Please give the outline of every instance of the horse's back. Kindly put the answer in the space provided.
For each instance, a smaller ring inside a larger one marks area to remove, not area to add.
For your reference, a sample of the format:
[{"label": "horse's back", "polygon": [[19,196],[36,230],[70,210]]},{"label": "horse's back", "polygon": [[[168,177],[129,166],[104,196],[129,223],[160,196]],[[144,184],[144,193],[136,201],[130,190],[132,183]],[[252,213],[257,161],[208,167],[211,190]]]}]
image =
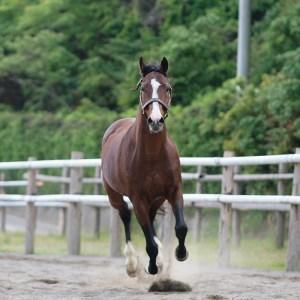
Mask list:
[{"label": "horse's back", "polygon": [[119,187],[126,186],[125,181],[129,178],[126,176],[122,176],[120,169],[121,164],[123,167],[127,159],[127,155],[128,143],[130,139],[128,132],[136,120],[132,118],[127,118],[118,120],[111,124],[104,134],[102,142],[102,174],[104,185],[108,185],[111,189],[120,194],[125,194],[126,190]]}]

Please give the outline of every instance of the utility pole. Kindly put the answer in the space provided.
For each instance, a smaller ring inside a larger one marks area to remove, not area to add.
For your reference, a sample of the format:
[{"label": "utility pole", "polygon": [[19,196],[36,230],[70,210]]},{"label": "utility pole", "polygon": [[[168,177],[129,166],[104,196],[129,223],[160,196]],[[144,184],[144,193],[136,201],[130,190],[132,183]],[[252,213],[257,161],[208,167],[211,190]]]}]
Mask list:
[{"label": "utility pole", "polygon": [[237,71],[237,77],[243,77],[248,80],[249,74],[250,50],[250,39],[251,17],[251,0],[239,0],[239,9],[238,32],[238,36]]}]

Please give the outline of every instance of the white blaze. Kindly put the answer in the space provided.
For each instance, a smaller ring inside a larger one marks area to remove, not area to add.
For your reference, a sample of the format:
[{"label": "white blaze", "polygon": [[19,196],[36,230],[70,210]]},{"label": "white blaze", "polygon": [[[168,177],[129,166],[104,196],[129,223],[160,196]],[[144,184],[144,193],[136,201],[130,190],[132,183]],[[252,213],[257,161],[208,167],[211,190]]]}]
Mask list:
[{"label": "white blaze", "polygon": [[158,98],[158,89],[161,84],[155,79],[153,79],[155,78],[151,79],[152,91],[152,98]]},{"label": "white blaze", "polygon": [[[158,102],[153,102],[152,106],[152,110],[150,116],[149,116],[153,121],[160,120],[162,116],[160,111],[159,104]],[[158,89],[161,84],[155,79],[151,79],[152,93],[152,98],[158,98]]]}]

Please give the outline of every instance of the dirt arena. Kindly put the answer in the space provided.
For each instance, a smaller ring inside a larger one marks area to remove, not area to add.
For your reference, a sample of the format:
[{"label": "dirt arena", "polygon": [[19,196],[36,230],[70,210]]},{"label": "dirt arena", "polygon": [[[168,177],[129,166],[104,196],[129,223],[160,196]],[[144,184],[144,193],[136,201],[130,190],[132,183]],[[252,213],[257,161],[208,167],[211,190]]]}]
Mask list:
[{"label": "dirt arena", "polygon": [[182,294],[170,293],[151,293],[147,291],[153,279],[148,278],[134,279],[127,277],[124,266],[124,258],[114,259],[95,257],[67,257],[0,255],[0,300],[10,299],[17,300],[76,299],[113,299],[148,300],[160,299],[164,300],[188,299],[192,300],[201,299],[219,300],[228,299],[300,299],[300,273],[267,272],[231,269],[227,270],[221,270],[214,268],[200,267],[190,262],[180,263],[175,263],[172,269],[172,278],[191,284],[192,292]]}]

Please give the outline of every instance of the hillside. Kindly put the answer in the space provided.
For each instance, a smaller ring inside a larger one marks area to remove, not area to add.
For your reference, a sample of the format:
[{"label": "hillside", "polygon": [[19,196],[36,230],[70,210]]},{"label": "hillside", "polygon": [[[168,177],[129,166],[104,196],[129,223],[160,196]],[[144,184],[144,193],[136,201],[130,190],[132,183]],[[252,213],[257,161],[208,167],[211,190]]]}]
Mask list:
[{"label": "hillside", "polygon": [[295,0],[252,0],[251,66],[251,77],[247,83],[240,79],[235,79],[237,26],[237,1],[205,0],[192,1],[160,0],[104,0],[100,1],[40,0],[1,0],[0,5],[0,139],[0,160],[21,160],[33,155],[40,159],[67,157],[72,150],[84,151],[87,157],[99,156],[100,139],[107,125],[120,116],[135,116],[138,94],[132,90],[139,78],[137,63],[141,54],[148,61],[157,61],[164,55],[169,59],[171,79],[174,91],[173,105],[168,125],[182,155],[199,156],[222,155],[224,148],[234,150],[239,154],[260,154],[293,152],[300,141],[300,2]]}]

